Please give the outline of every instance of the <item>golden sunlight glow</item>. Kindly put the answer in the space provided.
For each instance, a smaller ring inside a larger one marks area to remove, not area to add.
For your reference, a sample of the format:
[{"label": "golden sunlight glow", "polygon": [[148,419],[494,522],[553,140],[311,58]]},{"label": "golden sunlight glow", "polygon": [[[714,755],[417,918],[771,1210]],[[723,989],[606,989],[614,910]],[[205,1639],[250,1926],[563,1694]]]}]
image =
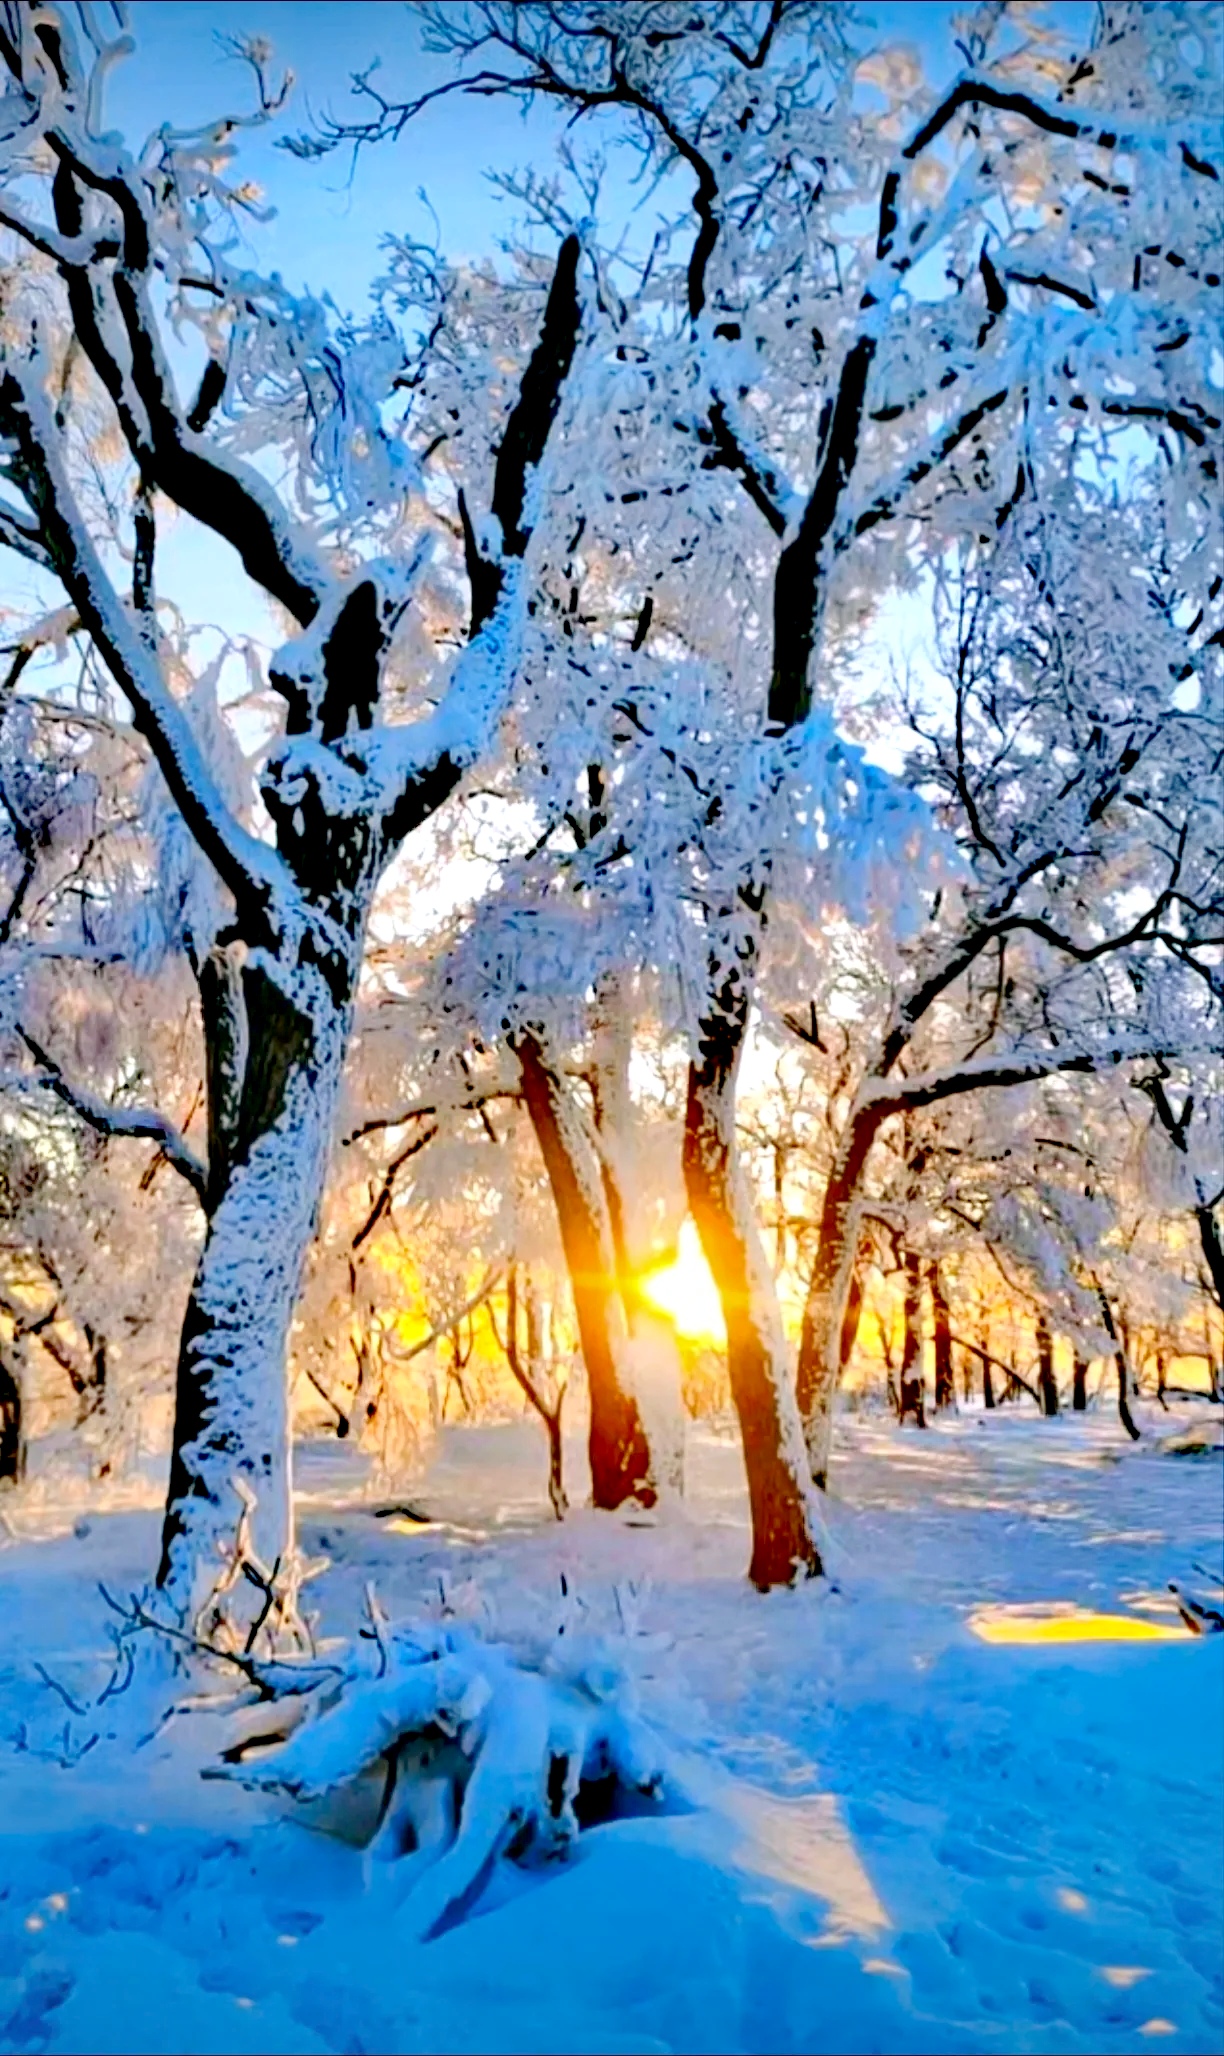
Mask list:
[{"label": "golden sunlight glow", "polygon": [[971,1616],[969,1626],[980,1639],[990,1644],[1059,1644],[1075,1642],[1126,1641],[1165,1641],[1194,1639],[1187,1628],[1124,1615],[1112,1615],[1071,1609],[1052,1613],[1035,1608],[1010,1608],[1001,1606],[981,1608]]},{"label": "golden sunlight glow", "polygon": [[718,1291],[702,1250],[696,1227],[691,1219],[686,1219],[680,1227],[675,1260],[643,1274],[640,1287],[645,1298],[673,1321],[679,1334],[694,1341],[711,1341],[721,1343],[725,1340],[725,1329]]}]

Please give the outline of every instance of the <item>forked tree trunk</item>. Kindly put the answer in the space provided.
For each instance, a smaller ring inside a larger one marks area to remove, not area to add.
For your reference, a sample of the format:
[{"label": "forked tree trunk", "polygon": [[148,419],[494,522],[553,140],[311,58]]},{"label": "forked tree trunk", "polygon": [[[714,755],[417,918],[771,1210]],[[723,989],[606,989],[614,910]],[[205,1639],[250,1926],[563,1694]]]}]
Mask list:
[{"label": "forked tree trunk", "polygon": [[246,1031],[240,1097],[221,1092],[213,1107],[208,1226],[189,1297],[180,1340],[171,1469],[157,1582],[172,1612],[194,1619],[215,1586],[243,1522],[245,1544],[268,1570],[285,1571],[293,1546],[287,1341],[326,1175],[348,1020],[344,1005],[309,1017],[282,994],[266,971],[248,968],[243,978]]},{"label": "forked tree trunk", "polygon": [[937,1259],[930,1266],[929,1277],[933,1319],[935,1384],[935,1406],[937,1413],[955,1406],[955,1390],[950,1312],[940,1264]]},{"label": "forked tree trunk", "polygon": [[919,1429],[926,1428],[922,1324],[922,1261],[916,1252],[906,1250],[903,1259],[904,1281],[904,1347],[900,1378],[898,1418],[902,1424],[911,1415]]},{"label": "forked tree trunk", "polygon": [[1053,1361],[1053,1337],[1044,1311],[1038,1310],[1036,1325],[1038,1356],[1038,1396],[1043,1415],[1054,1418],[1059,1412],[1059,1396]]},{"label": "forked tree trunk", "polygon": [[631,1500],[650,1506],[656,1497],[646,1436],[636,1398],[624,1382],[625,1329],[618,1287],[611,1226],[602,1178],[573,1100],[535,1035],[525,1031],[511,1038],[511,1047],[519,1065],[525,1102],[550,1181],[571,1286],[590,1395],[589,1450],[593,1504],[611,1511]]},{"label": "forked tree trunk", "polygon": [[800,1576],[820,1574],[816,1511],[809,1490],[805,1452],[774,1280],[763,1248],[737,1156],[735,1136],[735,1073],[740,1041],[720,1053],[711,1023],[703,1023],[703,1054],[689,1069],[683,1163],[688,1201],[709,1267],[718,1287],[726,1327],[729,1381],[741,1431],[752,1523],[751,1581],[761,1589],[791,1584]]}]

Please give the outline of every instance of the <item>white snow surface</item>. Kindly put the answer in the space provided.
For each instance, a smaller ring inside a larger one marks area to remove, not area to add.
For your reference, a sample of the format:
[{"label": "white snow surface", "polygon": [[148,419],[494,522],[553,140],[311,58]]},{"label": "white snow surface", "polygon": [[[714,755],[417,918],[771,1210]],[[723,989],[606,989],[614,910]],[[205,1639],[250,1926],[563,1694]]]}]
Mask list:
[{"label": "white snow surface", "polygon": [[[36,1660],[82,1698],[105,1680],[105,1616],[94,1581],[135,1590],[153,1560],[158,1516],[152,1506],[98,1512],[8,1498],[0,1544],[0,2049],[16,2051],[311,2051],[1218,2050],[1223,2039],[1221,1861],[1224,1850],[1224,1637],[1019,1645],[981,1641],[970,1624],[977,1608],[1063,1607],[1176,1625],[1166,1586],[1220,1560],[1221,1458],[1160,1450],[1187,1419],[1150,1410],[1133,1451],[1113,1420],[964,1414],[919,1435],[864,1416],[842,1422],[830,1519],[834,1584],[760,1598],[742,1579],[748,1541],[738,1450],[729,1430],[690,1429],[688,1510],[650,1526],[580,1511],[559,1528],[546,1513],[543,1443],[530,1424],[450,1429],[408,1500],[431,1524],[376,1519],[354,1459],[339,1445],[308,1445],[298,1463],[303,1541],[333,1562],[317,1585],[328,1633],[354,1626],[367,1578],[394,1619],[428,1615],[443,1588],[457,1615],[494,1632],[622,1635],[641,1703],[697,1807],[588,1829],[567,1864],[495,1870],[464,1920],[423,1945],[399,1930],[385,1874],[313,1812],[198,1778],[217,1737],[209,1717],[184,1718],[135,1755],[102,1743],[70,1771],[11,1745],[20,1724],[34,1748],[51,1747],[68,1712],[32,1669]],[[581,1452],[566,1450],[576,1497]]]}]

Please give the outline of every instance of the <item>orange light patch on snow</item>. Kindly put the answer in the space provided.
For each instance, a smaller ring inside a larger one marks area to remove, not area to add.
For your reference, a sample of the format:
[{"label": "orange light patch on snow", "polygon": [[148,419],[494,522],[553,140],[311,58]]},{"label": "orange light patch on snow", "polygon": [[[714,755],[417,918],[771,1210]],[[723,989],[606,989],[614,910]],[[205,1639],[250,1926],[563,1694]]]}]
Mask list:
[{"label": "orange light patch on snow", "polygon": [[1185,1641],[1195,1639],[1187,1628],[1128,1615],[1099,1613],[1076,1609],[1049,1611],[1036,1607],[991,1606],[977,1610],[969,1619],[970,1630],[980,1639],[991,1644],[1032,1645],[1096,1642],[1124,1642]]}]

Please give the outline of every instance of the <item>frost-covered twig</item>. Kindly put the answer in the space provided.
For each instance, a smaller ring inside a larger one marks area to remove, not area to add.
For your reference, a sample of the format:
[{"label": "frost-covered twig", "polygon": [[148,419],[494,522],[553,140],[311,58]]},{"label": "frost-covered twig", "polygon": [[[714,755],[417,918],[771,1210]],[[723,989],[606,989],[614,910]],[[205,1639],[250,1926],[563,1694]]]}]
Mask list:
[{"label": "frost-covered twig", "polygon": [[239,1672],[263,1701],[308,1692],[343,1674],[339,1666],[316,1658],[259,1658],[246,1651],[220,1647],[158,1615],[133,1594],[126,1606],[99,1580],[98,1589],[105,1603],[129,1629],[144,1631],[169,1642],[175,1648],[206,1663],[219,1662]]}]

